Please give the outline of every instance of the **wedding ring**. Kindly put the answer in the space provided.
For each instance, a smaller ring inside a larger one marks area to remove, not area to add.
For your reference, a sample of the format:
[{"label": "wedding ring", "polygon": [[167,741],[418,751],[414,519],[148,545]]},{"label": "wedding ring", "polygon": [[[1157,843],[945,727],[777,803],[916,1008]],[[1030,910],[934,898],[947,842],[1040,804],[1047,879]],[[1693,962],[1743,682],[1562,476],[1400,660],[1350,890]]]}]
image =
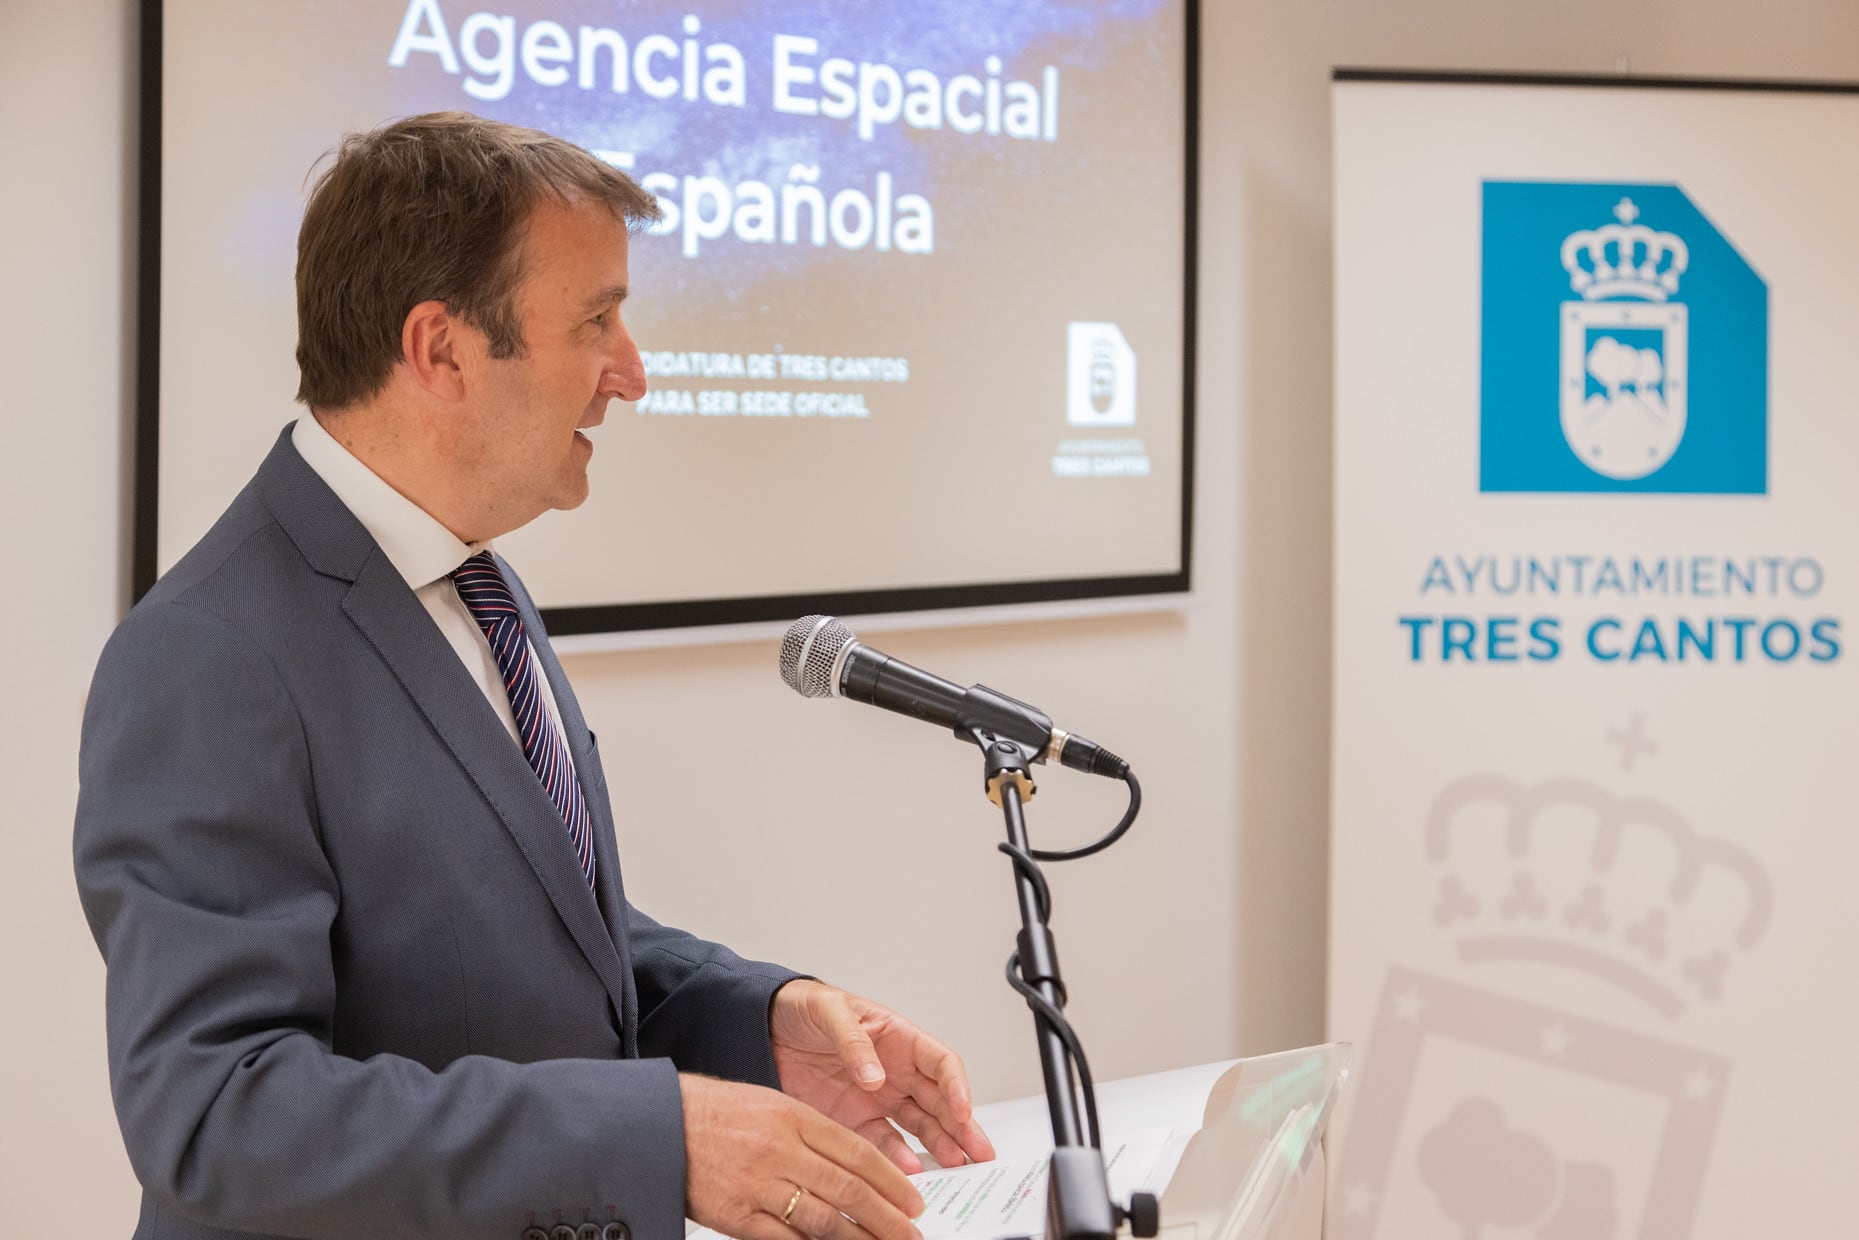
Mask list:
[{"label": "wedding ring", "polygon": [[803,1187],[797,1186],[787,1205],[782,1217],[783,1224],[792,1226],[791,1220],[794,1209],[806,1191]]}]

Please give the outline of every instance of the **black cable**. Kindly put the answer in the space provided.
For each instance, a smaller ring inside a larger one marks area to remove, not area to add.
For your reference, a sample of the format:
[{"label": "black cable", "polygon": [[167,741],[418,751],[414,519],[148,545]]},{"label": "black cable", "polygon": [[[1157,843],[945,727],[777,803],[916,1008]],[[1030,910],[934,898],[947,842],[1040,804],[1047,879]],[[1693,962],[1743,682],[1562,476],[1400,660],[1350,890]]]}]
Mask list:
[{"label": "black cable", "polygon": [[1008,984],[1022,996],[1038,1018],[1047,1024],[1062,1040],[1076,1070],[1085,1105],[1087,1133],[1085,1139],[1087,1146],[1102,1150],[1094,1086],[1086,1058],[1080,1042],[1064,1014],[1026,981],[1020,971],[1020,959],[1017,951],[1009,959],[1006,972]]},{"label": "black cable", "polygon": [[[1022,975],[1020,957],[1016,951],[1008,960],[1006,972],[1007,983],[1023,998],[1040,1022],[1060,1038],[1077,1078],[1075,1090],[1083,1095],[1087,1146],[1102,1150],[1094,1082],[1080,1041],[1060,1007],[1045,997]],[[1120,776],[1129,787],[1131,799],[1123,817],[1106,835],[1088,845],[1068,850],[1023,849],[1009,842],[996,846],[1013,861],[1016,871],[1032,884],[1040,922],[1044,923],[1050,920],[1051,900],[1049,886],[1035,861],[1063,861],[1083,858],[1101,851],[1118,841],[1129,829],[1141,810],[1141,787],[1133,772],[1126,765]]]},{"label": "black cable", "polygon": [[1130,789],[1130,800],[1128,808],[1120,822],[1107,834],[1093,843],[1071,850],[1046,850],[1034,849],[1029,852],[1032,857],[1042,861],[1064,861],[1083,858],[1101,851],[1120,839],[1132,825],[1140,810],[1141,804],[1141,788],[1133,772],[1126,769],[1122,777]]},{"label": "black cable", "polygon": [[1040,922],[1050,922],[1051,902],[1049,887],[1045,878],[1030,854],[1011,843],[1000,843],[997,849],[1011,858],[1017,871],[1034,886]]}]

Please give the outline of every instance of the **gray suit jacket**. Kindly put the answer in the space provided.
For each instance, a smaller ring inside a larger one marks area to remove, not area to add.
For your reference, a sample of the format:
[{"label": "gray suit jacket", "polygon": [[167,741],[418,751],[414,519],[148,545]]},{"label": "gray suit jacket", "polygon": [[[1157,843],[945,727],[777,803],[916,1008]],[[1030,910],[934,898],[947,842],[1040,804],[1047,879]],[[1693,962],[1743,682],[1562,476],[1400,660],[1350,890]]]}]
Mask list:
[{"label": "gray suit jacket", "polygon": [[505,567],[551,687],[593,817],[599,892],[588,890],[555,807],[479,689],[392,564],[288,441],[288,431],[212,531],[142,600],[105,647],[84,719],[74,860],[84,908],[107,965],[108,1044],[114,1097],[129,1156],[145,1190],[138,1240],[259,1235],[513,1240],[564,1224],[637,1240],[680,1240],[685,1172],[678,1069],[775,1084],[766,1014],[774,990],[797,975],[658,924],[625,903],[601,757],[526,593]]}]

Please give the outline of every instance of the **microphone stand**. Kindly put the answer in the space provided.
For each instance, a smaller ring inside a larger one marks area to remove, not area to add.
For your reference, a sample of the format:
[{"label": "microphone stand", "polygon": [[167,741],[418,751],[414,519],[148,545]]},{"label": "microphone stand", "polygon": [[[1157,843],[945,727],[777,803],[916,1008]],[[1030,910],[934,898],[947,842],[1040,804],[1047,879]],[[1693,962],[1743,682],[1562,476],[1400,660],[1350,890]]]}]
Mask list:
[{"label": "microphone stand", "polygon": [[[1127,1210],[1111,1202],[1098,1128],[1094,1092],[1078,1041],[1062,1012],[1067,997],[1058,964],[1054,937],[1047,923],[1050,912],[1050,892],[1030,850],[1023,805],[1036,791],[1029,769],[1041,754],[987,727],[988,720],[962,721],[956,731],[982,748],[985,765],[984,785],[989,799],[1002,810],[1008,842],[998,847],[1013,860],[1017,900],[1022,922],[1016,955],[1009,961],[1008,980],[1033,1010],[1055,1149],[1049,1166],[1046,1240],[1113,1240],[1120,1224],[1128,1220],[1136,1237],[1153,1237],[1158,1233],[1158,1207],[1153,1194],[1135,1193]],[[975,713],[988,714],[985,701]],[[1080,1113],[1080,1085],[1085,1109]]]}]

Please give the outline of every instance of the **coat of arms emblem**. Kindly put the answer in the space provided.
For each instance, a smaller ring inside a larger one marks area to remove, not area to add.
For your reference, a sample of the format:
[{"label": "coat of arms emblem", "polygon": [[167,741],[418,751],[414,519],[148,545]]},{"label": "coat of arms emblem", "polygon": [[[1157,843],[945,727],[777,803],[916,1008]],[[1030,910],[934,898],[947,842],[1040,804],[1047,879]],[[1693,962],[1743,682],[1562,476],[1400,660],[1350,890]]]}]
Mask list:
[{"label": "coat of arms emblem", "polygon": [[1689,248],[1678,236],[1638,223],[1639,210],[1629,198],[1622,198],[1614,212],[1617,222],[1569,234],[1560,255],[1578,299],[1563,303],[1561,318],[1560,406],[1562,431],[1570,447],[1589,468],[1611,479],[1635,479],[1651,474],[1672,458],[1685,433],[1687,398],[1687,307],[1673,299],[1689,259]]}]

